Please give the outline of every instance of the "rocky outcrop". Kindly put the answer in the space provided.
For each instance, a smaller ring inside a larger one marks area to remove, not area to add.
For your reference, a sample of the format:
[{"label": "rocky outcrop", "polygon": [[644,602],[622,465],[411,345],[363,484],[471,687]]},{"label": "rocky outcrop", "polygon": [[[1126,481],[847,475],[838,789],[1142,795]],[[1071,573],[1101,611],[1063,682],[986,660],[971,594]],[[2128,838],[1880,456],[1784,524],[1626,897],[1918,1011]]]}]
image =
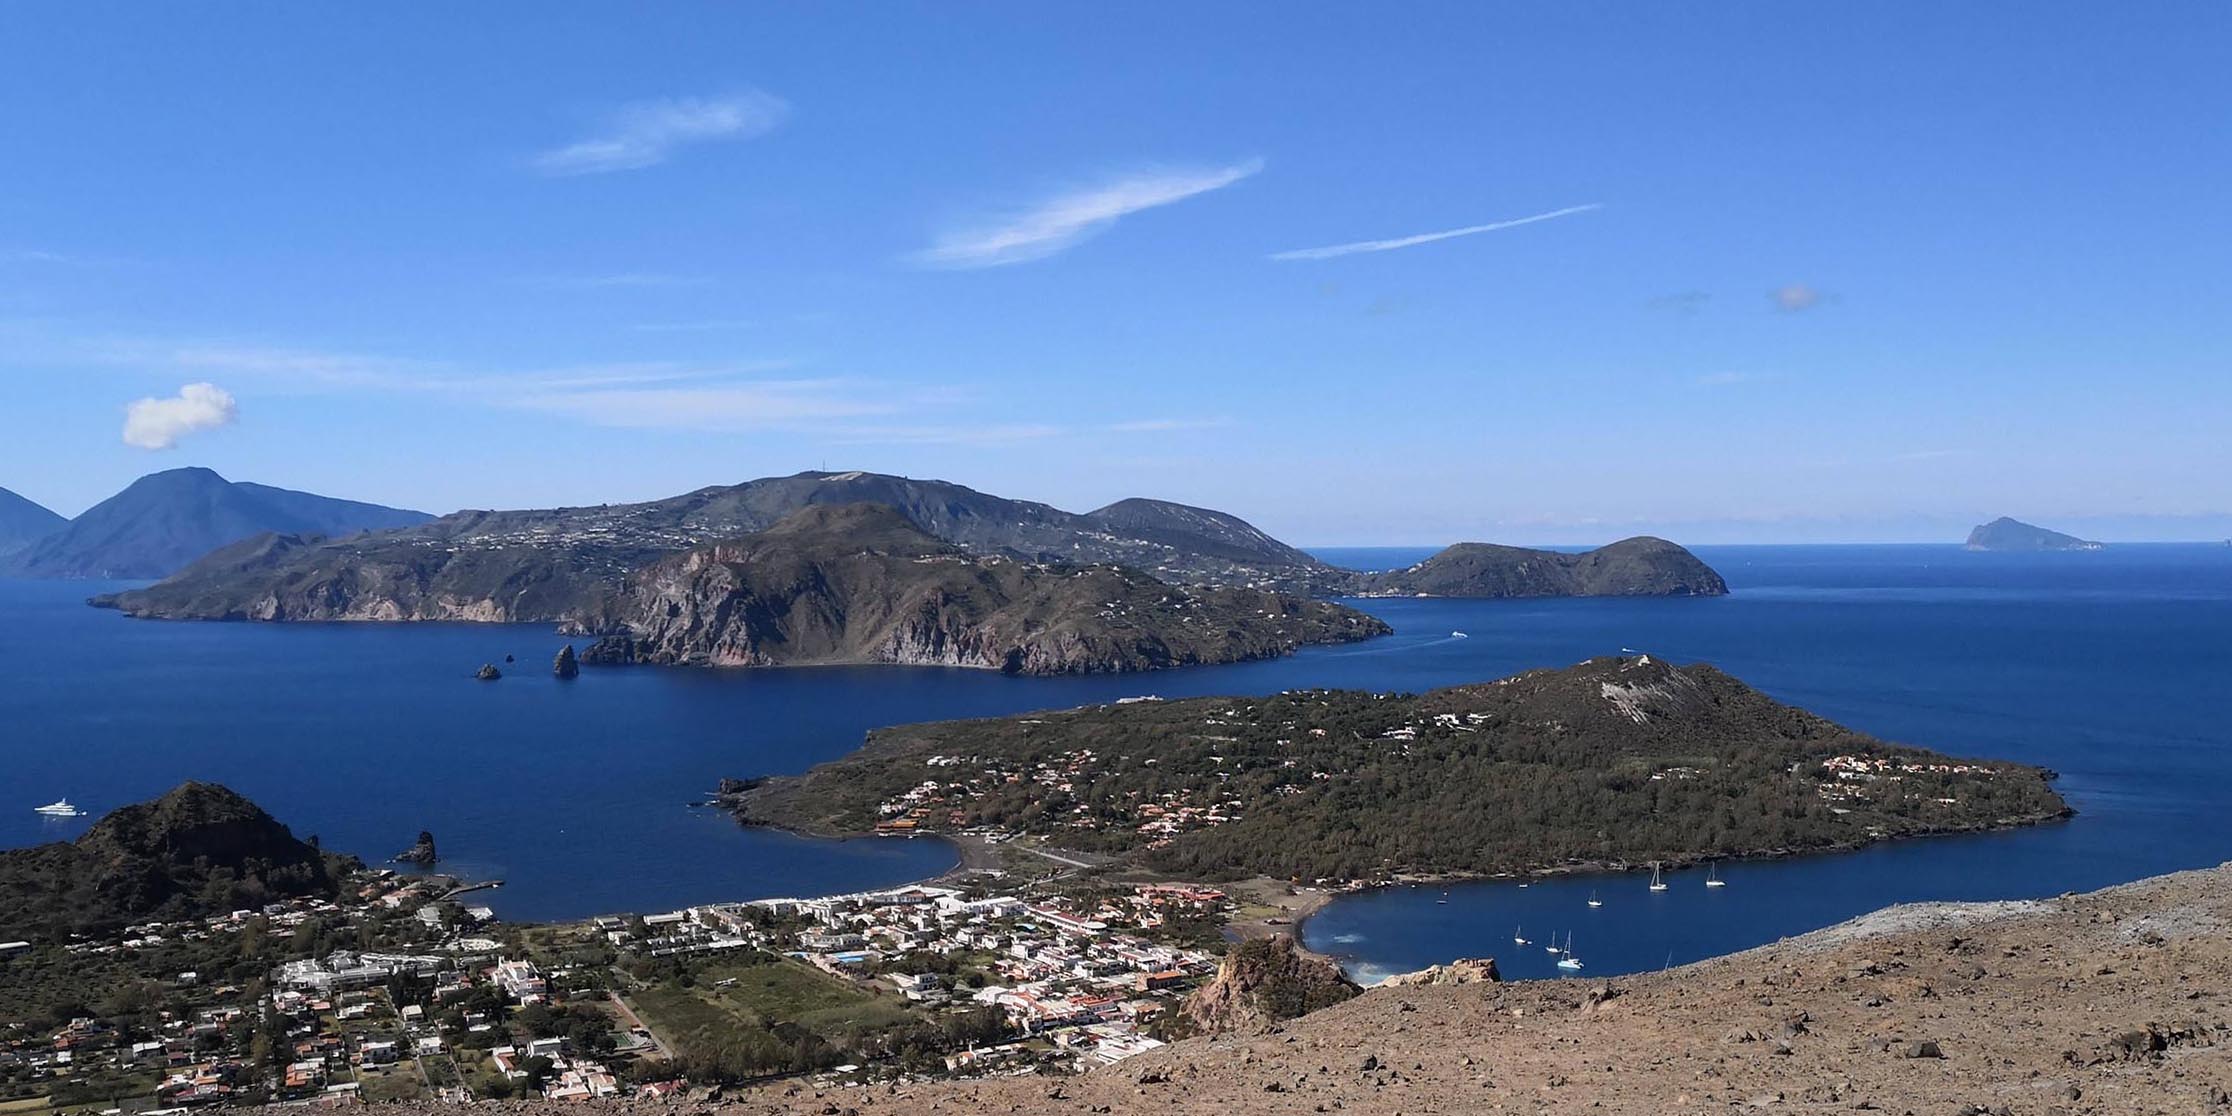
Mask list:
[{"label": "rocky outcrop", "polygon": [[1470,958],[1457,960],[1444,965],[1436,965],[1422,970],[1390,976],[1374,987],[1440,986],[1497,983],[1502,980],[1495,960],[1491,958]]},{"label": "rocky outcrop", "polygon": [[439,859],[433,835],[428,831],[422,830],[418,835],[416,842],[408,849],[392,858],[394,862],[414,865],[422,867],[430,867],[438,863]]},{"label": "rocky outcrop", "polygon": [[757,535],[694,549],[647,566],[569,627],[601,636],[582,656],[586,662],[738,666],[876,663],[970,667],[1023,675],[1118,672],[1275,657],[1307,644],[1358,640],[1388,632],[1384,623],[1344,606],[1261,590],[1181,588],[1122,567],[1032,562],[974,554],[931,538],[891,508],[863,504],[810,508]]},{"label": "rocky outcrop", "polygon": [[577,677],[580,671],[579,661],[575,648],[572,644],[568,644],[557,654],[553,667],[554,675],[561,679],[572,679]]},{"label": "rocky outcrop", "polygon": [[1413,566],[1366,577],[1361,587],[1362,595],[1496,598],[1594,596],[1721,596],[1729,590],[1719,574],[1681,546],[1662,539],[1638,536],[1579,554],[1478,543],[1459,543]]},{"label": "rocky outcrop", "polygon": [[334,884],[333,866],[314,844],[298,840],[281,824],[245,798],[223,786],[189,781],[151,802],[121,807],[102,818],[76,841],[0,852],[0,940],[56,936],[163,915],[189,915],[254,906],[285,895],[331,894]]},{"label": "rocky outcrop", "polygon": [[503,676],[502,672],[493,662],[485,663],[475,672],[474,676],[477,680],[486,681],[500,680]]},{"label": "rocky outcrop", "polygon": [[1331,960],[1300,949],[1290,935],[1250,940],[1233,946],[1221,963],[1217,974],[1185,999],[1180,1011],[1195,1031],[1206,1033],[1254,1030],[1353,998],[1359,990]]}]

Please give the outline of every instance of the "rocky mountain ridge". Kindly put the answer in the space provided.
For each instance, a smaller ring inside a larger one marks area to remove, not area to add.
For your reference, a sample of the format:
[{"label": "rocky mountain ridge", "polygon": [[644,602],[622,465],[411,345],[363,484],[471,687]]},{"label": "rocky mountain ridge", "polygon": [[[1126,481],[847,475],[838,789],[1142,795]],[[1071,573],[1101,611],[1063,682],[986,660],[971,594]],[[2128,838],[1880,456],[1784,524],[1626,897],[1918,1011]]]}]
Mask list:
[{"label": "rocky mountain ridge", "polygon": [[695,548],[651,563],[567,625],[583,633],[604,636],[580,655],[583,662],[747,666],[869,662],[972,667],[1026,675],[1114,672],[1273,657],[1310,643],[1343,642],[1385,634],[1385,624],[1341,605],[1253,589],[1176,587],[1120,566],[1038,562],[973,553],[925,534],[896,509],[875,504],[809,507],[754,535]]},{"label": "rocky mountain ridge", "polygon": [[337,540],[296,532],[229,545],[152,587],[97,599],[136,616],[173,619],[566,621],[576,619],[622,586],[630,574],[686,549],[754,534],[805,508],[860,503],[890,507],[920,531],[972,553],[1043,562],[1125,566],[1176,586],[1242,588],[1324,597],[1355,595],[1535,596],[1634,592],[1702,595],[1726,591],[1716,575],[1678,547],[1655,540],[1631,540],[1582,556],[1465,544],[1410,571],[1376,575],[1332,567],[1229,514],[1159,500],[1129,499],[1083,514],[982,493],[956,484],[860,472],[806,472],[637,504],[522,511],[463,511],[416,526]]}]

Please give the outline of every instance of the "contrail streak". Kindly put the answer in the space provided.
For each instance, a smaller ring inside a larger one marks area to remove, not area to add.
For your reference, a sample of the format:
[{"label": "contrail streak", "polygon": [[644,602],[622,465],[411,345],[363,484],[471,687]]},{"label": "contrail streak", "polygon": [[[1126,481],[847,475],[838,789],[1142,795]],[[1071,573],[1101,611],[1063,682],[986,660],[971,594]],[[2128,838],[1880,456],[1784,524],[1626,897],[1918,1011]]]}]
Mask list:
[{"label": "contrail streak", "polygon": [[1563,208],[1525,217],[1392,239],[1363,241],[1330,246],[1285,251],[1271,254],[1268,258],[1274,260],[1321,260],[1354,254],[1386,251],[1510,228],[1600,209],[1602,205],[1593,203]]}]

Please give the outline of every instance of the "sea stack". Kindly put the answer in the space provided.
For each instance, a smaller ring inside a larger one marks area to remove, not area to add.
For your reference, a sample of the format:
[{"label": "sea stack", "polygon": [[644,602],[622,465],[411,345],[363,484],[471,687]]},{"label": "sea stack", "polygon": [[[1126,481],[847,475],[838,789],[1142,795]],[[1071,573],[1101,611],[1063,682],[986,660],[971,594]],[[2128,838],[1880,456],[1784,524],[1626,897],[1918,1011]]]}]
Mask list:
[{"label": "sea stack", "polygon": [[558,679],[572,679],[578,676],[580,669],[575,647],[568,643],[558,654],[554,662],[554,674]]},{"label": "sea stack", "polygon": [[393,862],[416,865],[422,867],[430,867],[437,863],[439,858],[433,836],[430,831],[421,831],[412,847],[394,857]]},{"label": "sea stack", "polygon": [[502,671],[492,662],[483,664],[475,673],[474,677],[479,680],[486,681],[498,680],[502,678]]}]

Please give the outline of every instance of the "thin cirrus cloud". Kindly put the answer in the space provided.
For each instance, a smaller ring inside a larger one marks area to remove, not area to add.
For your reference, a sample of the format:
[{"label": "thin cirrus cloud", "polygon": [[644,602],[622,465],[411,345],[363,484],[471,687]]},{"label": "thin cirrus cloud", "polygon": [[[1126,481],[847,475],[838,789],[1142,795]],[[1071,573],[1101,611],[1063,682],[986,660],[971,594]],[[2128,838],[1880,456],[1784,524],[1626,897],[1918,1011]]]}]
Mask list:
[{"label": "thin cirrus cloud", "polygon": [[911,261],[926,268],[973,269],[1011,265],[1046,258],[1101,233],[1128,215],[1175,203],[1235,184],[1263,170],[1263,160],[1255,159],[1224,167],[1157,170],[1115,178],[1095,185],[1063,193],[1002,218],[943,233],[930,246],[910,256]]},{"label": "thin cirrus cloud", "polygon": [[1387,239],[1352,242],[1330,246],[1283,251],[1270,254],[1269,259],[1281,261],[1308,261],[1329,259],[1357,254],[1382,252],[1507,229],[1584,213],[1602,208],[1601,204],[1592,203],[1567,207],[1523,217],[1439,231]]},{"label": "thin cirrus cloud", "polygon": [[781,99],[757,90],[710,98],[668,98],[631,103],[616,110],[600,131],[581,140],[537,154],[532,161],[536,170],[551,176],[575,176],[638,169],[663,163],[679,149],[693,144],[754,138],[774,130],[789,116],[789,105]]},{"label": "thin cirrus cloud", "polygon": [[121,438],[128,445],[149,450],[169,450],[187,435],[232,424],[238,419],[237,402],[231,394],[211,383],[198,382],[184,385],[175,396],[142,398],[128,405]]}]

